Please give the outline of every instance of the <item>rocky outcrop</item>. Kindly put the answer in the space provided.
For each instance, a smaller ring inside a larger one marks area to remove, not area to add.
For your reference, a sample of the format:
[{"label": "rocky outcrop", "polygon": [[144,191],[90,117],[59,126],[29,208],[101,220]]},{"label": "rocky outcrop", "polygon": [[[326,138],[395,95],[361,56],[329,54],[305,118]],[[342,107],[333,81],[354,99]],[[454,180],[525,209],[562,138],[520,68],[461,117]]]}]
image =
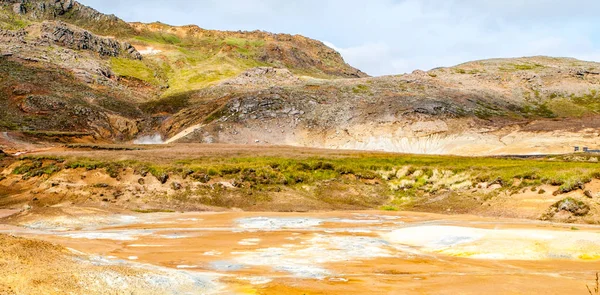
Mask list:
[{"label": "rocky outcrop", "polygon": [[129,34],[134,33],[133,28],[124,21],[113,15],[109,15],[101,13],[94,9],[72,0],[0,0],[0,5],[4,5],[11,6],[13,13],[17,14],[34,21],[53,20],[61,20],[75,25],[91,31],[97,34],[110,35],[115,35],[115,31],[124,34]]},{"label": "rocky outcrop", "polygon": [[301,81],[291,73],[288,69],[268,67],[256,67],[248,70],[234,78],[222,82],[221,85],[253,86],[261,85],[262,86],[272,86],[286,84],[291,84],[299,82]]},{"label": "rocky outcrop", "polygon": [[27,10],[26,9],[25,5],[22,3],[16,3],[14,4],[13,5],[13,12],[16,14],[25,14]]},{"label": "rocky outcrop", "polygon": [[29,13],[31,17],[39,19],[51,17],[56,17],[65,14],[73,8],[76,2],[72,0],[6,0],[2,0],[0,3],[12,5],[13,11],[16,14],[25,14]]},{"label": "rocky outcrop", "polygon": [[9,30],[0,30],[0,42],[5,43],[25,43],[25,39],[24,39],[27,34],[28,33],[24,30],[13,31]]},{"label": "rocky outcrop", "polygon": [[88,50],[96,52],[102,56],[106,56],[115,57],[122,56],[140,60],[142,59],[142,55],[129,43],[121,42],[110,38],[97,36],[87,31],[62,22],[44,22],[42,25],[42,32],[41,39],[58,45],[77,50]]}]

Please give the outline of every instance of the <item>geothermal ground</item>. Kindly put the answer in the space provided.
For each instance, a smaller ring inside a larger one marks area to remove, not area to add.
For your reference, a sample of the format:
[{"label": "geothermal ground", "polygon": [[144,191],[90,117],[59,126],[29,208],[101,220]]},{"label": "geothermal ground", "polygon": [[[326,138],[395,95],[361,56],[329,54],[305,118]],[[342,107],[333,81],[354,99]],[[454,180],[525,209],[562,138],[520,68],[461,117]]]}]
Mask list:
[{"label": "geothermal ground", "polygon": [[[119,294],[289,294],[452,294],[586,294],[586,285],[592,285],[600,256],[600,227],[588,225],[573,226],[522,220],[481,218],[468,215],[452,216],[405,212],[359,211],[296,213],[225,212],[221,213],[109,213],[100,209],[55,207],[44,214],[18,213],[6,218],[0,228],[3,244],[11,240],[7,235],[50,242],[64,247],[80,270],[85,264],[96,267],[79,285],[71,286],[63,281],[56,280],[46,284],[45,292],[63,294],[73,290],[88,294],[101,294],[104,288]],[[30,282],[44,278],[31,277],[31,273],[2,268],[0,286],[10,285],[14,294],[30,294],[36,285]],[[10,255],[17,250],[2,244],[2,261],[19,260]],[[55,264],[46,258],[34,262],[32,269],[40,270]],[[71,265],[64,263],[56,271],[68,272]]]}]

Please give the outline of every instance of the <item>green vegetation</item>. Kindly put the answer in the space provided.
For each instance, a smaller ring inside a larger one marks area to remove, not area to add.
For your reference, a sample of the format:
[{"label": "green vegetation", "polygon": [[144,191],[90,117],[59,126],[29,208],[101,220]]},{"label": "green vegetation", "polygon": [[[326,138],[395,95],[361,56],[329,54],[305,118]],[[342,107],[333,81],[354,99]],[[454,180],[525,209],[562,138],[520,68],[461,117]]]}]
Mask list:
[{"label": "green vegetation", "polygon": [[110,64],[113,70],[118,76],[125,77],[129,77],[144,81],[154,85],[158,85],[160,84],[153,69],[149,67],[149,65],[143,61],[130,59],[126,58],[116,58],[114,57],[110,59]]},{"label": "green vegetation", "polygon": [[556,116],[561,117],[582,117],[586,115],[600,114],[600,93],[597,89],[592,89],[588,92],[581,95],[572,94],[567,96],[564,96],[558,93],[553,93],[548,96],[548,98],[544,104],[548,110]]},{"label": "green vegetation", "polygon": [[250,54],[254,55],[259,47],[263,47],[266,41],[262,40],[239,38],[229,37],[224,40],[225,44],[236,47],[236,49],[239,53],[246,54]]},{"label": "green vegetation", "polygon": [[175,113],[180,110],[184,108],[188,105],[190,98],[190,93],[180,93],[171,96],[160,99],[150,101],[145,103],[140,106],[140,109],[149,114],[164,112],[169,113]]},{"label": "green vegetation", "polygon": [[[68,159],[62,163],[63,159],[54,159],[55,165],[68,169],[84,168],[88,170],[105,169],[113,177],[117,177],[124,168],[131,168],[142,176],[148,173],[158,178],[166,174],[175,174],[183,176],[235,179],[242,183],[253,185],[283,185],[306,184],[343,178],[348,175],[358,180],[370,181],[375,180],[389,185],[392,190],[434,191],[443,188],[470,187],[478,182],[497,183],[506,188],[512,187],[515,179],[521,180],[518,188],[534,187],[544,184],[558,185],[561,192],[567,192],[581,187],[592,179],[600,177],[600,167],[597,163],[568,161],[559,158],[537,159],[474,158],[447,156],[437,156],[360,155],[331,159],[314,158],[296,159],[282,157],[204,158],[189,160],[181,160],[167,165],[134,161],[105,161],[89,159]],[[21,174],[49,166],[41,164],[44,158],[23,158],[23,163],[12,173]],[[46,172],[59,171],[52,168]]]},{"label": "green vegetation", "polygon": [[558,99],[554,99],[547,102],[548,109],[554,114],[559,117],[581,117],[586,114],[589,113],[589,109],[579,105],[568,99],[562,98]]},{"label": "green vegetation", "polygon": [[9,30],[17,30],[22,29],[26,27],[31,24],[30,22],[23,18],[14,14],[3,11],[0,7],[0,29]]},{"label": "green vegetation", "polygon": [[527,118],[534,117],[551,118],[555,118],[557,115],[553,112],[554,108],[552,105],[551,107],[547,106],[551,103],[534,103],[530,104],[526,104],[517,111]]},{"label": "green vegetation", "polygon": [[[280,205],[267,203],[276,198],[296,196],[307,201],[314,200],[333,208],[377,208],[390,211],[408,209],[434,211],[452,208],[453,212],[465,213],[480,206],[486,201],[502,195],[520,193],[528,190],[542,194],[547,192],[537,189],[542,185],[553,185],[553,194],[560,194],[581,188],[592,180],[600,178],[600,165],[585,160],[558,156],[540,159],[482,158],[446,156],[373,154],[345,154],[325,158],[310,156],[256,156],[203,156],[198,158],[174,160],[162,162],[149,162],[142,160],[118,160],[69,157],[65,159],[33,156],[20,158],[12,173],[27,179],[35,176],[46,177],[60,171],[76,169],[96,170],[118,179],[138,179],[135,185],[158,181],[168,190],[148,197],[155,198],[158,202],[176,200],[182,204],[199,204],[215,206],[245,208],[259,204],[276,207]],[[566,210],[577,216],[585,216],[590,209],[588,205],[575,199],[566,198],[549,208],[543,218],[550,219],[558,212]],[[120,193],[122,189],[119,185],[108,186],[102,183],[90,183],[88,187]],[[278,208],[282,210],[291,210],[287,207]],[[128,181],[125,186],[134,184]],[[169,209],[178,208],[167,205]]]},{"label": "green vegetation", "polygon": [[34,177],[37,177],[47,175],[51,175],[61,170],[61,168],[55,163],[45,163],[40,160],[34,160],[34,161],[22,163],[22,164],[18,166],[13,170],[13,174],[21,175],[24,180]]},{"label": "green vegetation", "polygon": [[134,39],[144,42],[151,43],[168,44],[173,45],[182,43],[182,41],[177,35],[161,32],[155,32],[145,31],[139,36],[134,37]]},{"label": "green vegetation", "polygon": [[369,87],[369,86],[361,84],[359,85],[355,85],[357,86],[353,87],[352,92],[356,94],[363,94],[368,93],[370,92]]},{"label": "green vegetation", "polygon": [[508,72],[523,71],[533,70],[538,69],[545,68],[545,66],[541,64],[535,63],[525,63],[523,64],[509,64],[505,66],[499,68],[500,71]]}]

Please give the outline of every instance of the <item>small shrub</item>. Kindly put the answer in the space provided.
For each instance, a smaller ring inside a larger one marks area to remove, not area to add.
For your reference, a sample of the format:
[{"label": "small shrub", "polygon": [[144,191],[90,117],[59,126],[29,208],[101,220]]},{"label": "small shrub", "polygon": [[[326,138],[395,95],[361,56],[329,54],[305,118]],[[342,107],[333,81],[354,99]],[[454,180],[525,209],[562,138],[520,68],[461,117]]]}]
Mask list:
[{"label": "small shrub", "polygon": [[389,205],[385,205],[381,207],[381,210],[388,211],[398,211],[398,208],[394,206]]}]

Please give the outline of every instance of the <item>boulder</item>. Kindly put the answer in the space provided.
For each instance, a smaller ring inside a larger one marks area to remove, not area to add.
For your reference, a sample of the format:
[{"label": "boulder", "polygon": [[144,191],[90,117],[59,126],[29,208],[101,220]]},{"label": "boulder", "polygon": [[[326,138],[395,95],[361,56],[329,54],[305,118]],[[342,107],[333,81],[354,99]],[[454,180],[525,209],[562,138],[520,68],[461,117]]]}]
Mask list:
[{"label": "boulder", "polygon": [[13,11],[15,14],[19,14],[21,15],[27,13],[25,5],[22,3],[16,3],[14,4],[13,5]]},{"label": "boulder", "polygon": [[165,184],[168,180],[169,179],[169,175],[165,173],[160,174],[157,178],[161,183],[161,184]]}]

